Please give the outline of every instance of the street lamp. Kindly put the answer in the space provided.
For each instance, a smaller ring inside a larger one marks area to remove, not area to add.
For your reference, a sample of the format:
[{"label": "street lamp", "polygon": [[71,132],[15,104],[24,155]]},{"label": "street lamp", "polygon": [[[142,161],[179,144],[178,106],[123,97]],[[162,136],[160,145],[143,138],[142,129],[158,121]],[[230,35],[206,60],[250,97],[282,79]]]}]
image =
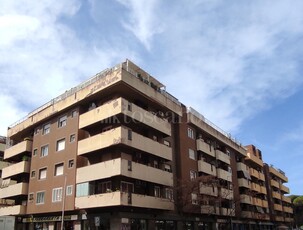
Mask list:
[{"label": "street lamp", "polygon": [[61,230],[65,229],[64,228],[63,225],[64,227],[64,217],[65,201],[65,193],[66,183],[67,177],[65,174],[64,179],[64,186],[62,192],[62,209],[61,224]]}]

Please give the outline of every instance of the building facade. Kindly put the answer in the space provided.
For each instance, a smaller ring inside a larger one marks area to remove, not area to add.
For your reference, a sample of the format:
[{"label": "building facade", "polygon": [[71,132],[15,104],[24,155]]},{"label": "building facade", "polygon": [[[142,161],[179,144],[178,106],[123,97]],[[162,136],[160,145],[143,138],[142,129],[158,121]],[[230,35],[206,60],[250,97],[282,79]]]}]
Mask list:
[{"label": "building facade", "polygon": [[[292,221],[292,210],[285,195],[290,191],[281,183],[288,180],[275,174],[265,165],[265,177],[263,171],[263,163],[260,152],[254,150],[253,146],[244,146],[213,124],[192,108],[188,108],[167,92],[164,85],[127,59],[125,62],[104,71],[78,86],[73,88],[37,109],[8,129],[4,159],[8,164],[2,169],[2,186],[0,190],[0,198],[14,200],[8,207],[0,207],[0,215],[16,216],[16,229],[92,229],[275,229],[280,225],[289,225]],[[283,219],[276,220],[276,209],[271,208],[278,204],[282,206],[279,214]],[[266,186],[267,181],[278,180],[278,187]],[[279,188],[280,200],[275,200],[271,195]]]}]

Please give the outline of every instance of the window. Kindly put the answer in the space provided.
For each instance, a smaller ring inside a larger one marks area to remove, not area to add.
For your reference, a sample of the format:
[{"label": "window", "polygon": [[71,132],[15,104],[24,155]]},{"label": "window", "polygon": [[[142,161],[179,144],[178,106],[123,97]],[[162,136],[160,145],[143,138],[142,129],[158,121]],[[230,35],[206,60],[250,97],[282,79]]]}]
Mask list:
[{"label": "window", "polygon": [[37,127],[36,129],[35,127],[34,134],[35,135],[37,135],[39,132],[39,127]]},{"label": "window", "polygon": [[50,124],[47,124],[43,126],[43,129],[42,134],[44,135],[49,133],[50,131]]},{"label": "window", "polygon": [[65,139],[60,139],[62,140],[58,140],[56,146],[56,151],[61,151],[65,149]]},{"label": "window", "polygon": [[128,140],[132,140],[132,130],[128,129]]},{"label": "window", "polygon": [[160,191],[160,187],[159,186],[155,186],[154,189],[154,196],[156,197],[160,197],[161,195]]},{"label": "window", "polygon": [[165,198],[171,200],[173,200],[173,190],[169,188],[165,188]]},{"label": "window", "polygon": [[87,182],[83,183],[81,183],[76,185],[76,197],[87,196],[91,194],[93,194],[94,189],[95,190],[93,185],[92,185]]},{"label": "window", "polygon": [[35,149],[33,151],[33,156],[36,156],[37,155],[37,151],[39,150]]},{"label": "window", "polygon": [[73,118],[77,116],[77,110],[73,110],[71,114],[72,119]]},{"label": "window", "polygon": [[191,196],[192,204],[197,205],[198,205],[198,199],[197,194],[192,193]]},{"label": "window", "polygon": [[58,188],[54,188],[52,192],[52,202],[60,202],[62,199],[62,187]]},{"label": "window", "polygon": [[62,163],[55,165],[55,171],[54,175],[56,176],[63,175],[64,168],[64,164]]},{"label": "window", "polygon": [[29,193],[28,197],[28,201],[31,202],[34,200],[34,193]]},{"label": "window", "polygon": [[189,128],[188,129],[188,137],[192,139],[195,139],[194,134],[194,133],[193,129]]},{"label": "window", "polygon": [[39,180],[44,179],[46,179],[47,172],[47,168],[43,168],[39,170]]},{"label": "window", "polygon": [[74,142],[76,139],[76,138],[75,134],[71,134],[73,135],[70,135],[70,142]]},{"label": "window", "polygon": [[34,178],[35,177],[35,173],[36,173],[34,169],[32,172],[31,170],[31,178]]},{"label": "window", "polygon": [[74,160],[72,159],[68,161],[68,168],[72,168],[74,165]]},{"label": "window", "polygon": [[73,185],[68,185],[66,188],[66,195],[69,196],[73,194]]},{"label": "window", "polygon": [[192,180],[196,178],[197,176],[197,172],[192,170],[190,170],[190,179]]},{"label": "window", "polygon": [[44,145],[46,146],[42,146],[41,149],[41,157],[47,156],[48,154],[48,145]]},{"label": "window", "polygon": [[67,116],[66,115],[61,117],[60,117],[58,121],[58,127],[62,127],[66,126],[67,120]]},{"label": "window", "polygon": [[45,194],[45,192],[43,191],[41,192],[37,192],[36,197],[36,204],[44,204]]},{"label": "window", "polygon": [[189,150],[189,158],[195,160],[196,160],[196,155],[194,150],[190,149]]},{"label": "window", "polygon": [[121,190],[122,192],[131,193],[133,192],[133,186],[134,188],[133,183],[123,182],[121,182],[121,183]]},{"label": "window", "polygon": [[98,192],[100,193],[104,193],[112,191],[112,186],[111,181],[105,181],[107,182],[103,182],[99,184],[98,185]]}]

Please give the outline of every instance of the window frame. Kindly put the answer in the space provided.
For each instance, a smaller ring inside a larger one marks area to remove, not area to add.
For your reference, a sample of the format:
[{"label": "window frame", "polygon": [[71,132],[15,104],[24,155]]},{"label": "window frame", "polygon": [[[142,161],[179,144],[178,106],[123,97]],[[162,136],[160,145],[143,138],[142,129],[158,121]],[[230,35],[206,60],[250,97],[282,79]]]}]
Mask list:
[{"label": "window frame", "polygon": [[[43,167],[45,168],[41,168],[39,169],[38,180],[45,180],[47,177],[47,167]],[[41,177],[42,173],[43,172],[45,171],[45,177]]]},{"label": "window frame", "polygon": [[61,202],[63,197],[63,188],[61,187],[57,187],[59,188],[53,188],[52,191],[52,203],[54,203]]},{"label": "window frame", "polygon": [[[40,157],[44,157],[48,156],[49,150],[49,145],[48,144],[46,145],[41,146],[41,150]],[[46,155],[45,153],[45,149],[47,149]]]},{"label": "window frame", "polygon": [[48,123],[44,125],[43,124],[42,131],[42,135],[46,135],[46,134],[50,133],[50,129],[51,125],[52,124]]},{"label": "window frame", "polygon": [[[59,176],[64,175],[64,162],[59,163],[55,164],[54,175],[55,176]],[[59,167],[62,167],[62,173],[60,174],[58,174],[58,171]]]},{"label": "window frame", "polygon": [[67,125],[67,115],[62,115],[64,116],[59,117],[58,122],[58,128],[61,128]]},{"label": "window frame", "polygon": [[[45,191],[38,191],[36,194],[36,205],[41,205],[45,203]],[[42,194],[44,195],[42,197],[38,197],[39,195],[43,195]]]},{"label": "window frame", "polygon": [[56,146],[56,152],[62,151],[65,150],[66,144],[66,142],[65,138],[63,138],[58,140],[57,139]]}]

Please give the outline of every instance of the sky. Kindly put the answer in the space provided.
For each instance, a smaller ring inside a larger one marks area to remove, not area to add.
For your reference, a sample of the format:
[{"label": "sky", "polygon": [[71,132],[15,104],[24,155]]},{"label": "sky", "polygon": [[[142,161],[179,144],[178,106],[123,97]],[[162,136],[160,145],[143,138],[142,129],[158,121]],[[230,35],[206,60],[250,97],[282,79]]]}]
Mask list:
[{"label": "sky", "polygon": [[6,135],[7,127],[20,119],[36,108],[101,71],[129,59],[163,83],[168,91],[186,105],[194,108],[222,129],[230,133],[244,145],[253,144],[262,151],[264,161],[284,171],[288,177],[291,194],[303,194],[303,169],[301,161],[303,145],[303,70],[303,1],[299,0],[288,1],[284,0],[227,1],[223,0],[148,0],[66,0],[62,1],[42,0],[0,0],[0,135]]}]

